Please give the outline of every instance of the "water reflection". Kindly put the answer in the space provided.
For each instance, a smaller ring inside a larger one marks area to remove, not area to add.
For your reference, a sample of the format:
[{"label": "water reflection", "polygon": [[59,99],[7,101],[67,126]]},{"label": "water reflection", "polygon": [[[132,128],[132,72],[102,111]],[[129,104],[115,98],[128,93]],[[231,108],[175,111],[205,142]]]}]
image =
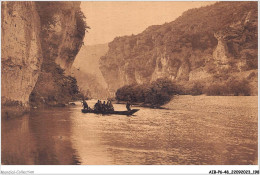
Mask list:
[{"label": "water reflection", "polygon": [[[141,108],[133,117],[110,115],[83,114],[80,110],[80,104],[74,107],[62,108],[56,108],[40,111],[36,111],[17,119],[2,121],[2,163],[7,164],[92,164],[104,165],[106,164],[115,165],[136,165],[164,164],[171,165],[201,165],[205,164],[210,165],[242,165],[257,164],[257,126],[257,103],[252,100],[253,106],[245,105],[244,96],[240,101],[241,104],[235,104],[238,100],[233,97],[228,98],[233,106],[222,106],[220,110],[216,110],[216,106],[204,105],[200,108],[194,104],[191,109],[186,109],[176,104],[169,110],[165,110]],[[115,109],[120,110],[125,110],[125,105],[114,105]],[[88,101],[89,105],[93,106],[96,101]]]},{"label": "water reflection", "polygon": [[80,163],[76,152],[71,145],[71,129],[70,114],[68,110],[60,109],[55,109],[51,110],[49,109],[47,110],[35,111],[22,117],[14,119],[6,120],[2,120],[2,164],[21,165],[65,165],[78,164]]}]

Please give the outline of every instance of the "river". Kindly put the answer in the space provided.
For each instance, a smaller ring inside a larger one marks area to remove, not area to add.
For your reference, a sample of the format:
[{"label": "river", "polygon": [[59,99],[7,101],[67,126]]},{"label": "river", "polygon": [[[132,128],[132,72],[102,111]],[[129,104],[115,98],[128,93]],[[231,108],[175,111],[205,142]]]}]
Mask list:
[{"label": "river", "polygon": [[[75,106],[71,106],[63,108],[36,109],[25,115],[14,119],[2,120],[2,164],[33,165],[69,165],[78,164],[91,165],[95,164],[102,165],[193,165],[242,165],[257,164],[258,144],[258,118],[257,97],[227,97],[189,96],[179,96],[164,106],[170,109],[153,109],[138,107],[131,107],[141,109],[132,116],[84,114],[80,112],[81,107],[78,101]],[[115,110],[125,110],[125,106],[120,104],[114,104]],[[90,106],[94,106],[95,100],[87,101]]]}]

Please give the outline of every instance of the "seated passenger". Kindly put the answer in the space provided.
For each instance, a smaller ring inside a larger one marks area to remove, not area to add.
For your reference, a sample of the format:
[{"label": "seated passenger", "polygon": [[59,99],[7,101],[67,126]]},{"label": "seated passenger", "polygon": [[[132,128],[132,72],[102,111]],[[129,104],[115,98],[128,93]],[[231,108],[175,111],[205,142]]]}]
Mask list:
[{"label": "seated passenger", "polygon": [[111,101],[109,101],[109,109],[110,111],[114,111],[114,108]]},{"label": "seated passenger", "polygon": [[106,104],[104,100],[102,106],[102,111],[105,112],[107,111]]},{"label": "seated passenger", "polygon": [[94,110],[96,111],[100,111],[100,101],[98,100],[96,104],[94,106]]}]

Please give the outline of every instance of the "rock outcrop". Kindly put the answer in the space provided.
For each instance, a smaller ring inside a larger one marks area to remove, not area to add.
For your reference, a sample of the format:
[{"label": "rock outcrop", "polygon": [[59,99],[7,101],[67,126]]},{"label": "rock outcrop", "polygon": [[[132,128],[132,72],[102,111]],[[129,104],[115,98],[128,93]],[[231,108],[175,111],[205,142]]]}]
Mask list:
[{"label": "rock outcrop", "polygon": [[[75,93],[75,79],[66,75],[63,71],[68,72],[82,44],[85,33],[86,25],[84,20],[84,16],[80,10],[80,2],[2,2],[1,18],[2,22],[1,30],[2,28],[1,41],[2,45],[1,50],[2,54],[1,61],[2,65],[1,70],[2,87],[1,91],[2,109],[2,114],[8,114],[8,108],[12,108],[10,111],[17,109],[17,113],[20,113],[21,109],[25,110],[30,106],[31,102],[39,101],[39,99],[44,99],[40,102],[44,103],[46,97],[46,93],[42,94],[41,92],[51,86],[49,96],[53,91],[69,98]],[[73,89],[66,90],[68,87]],[[72,94],[66,94],[67,91]],[[34,92],[32,97],[32,91]]]},{"label": "rock outcrop", "polygon": [[37,10],[39,14],[41,25],[41,42],[44,60],[43,61],[40,75],[33,91],[31,94],[30,99],[32,106],[39,106],[47,104],[52,106],[63,105],[73,99],[78,92],[77,83],[76,79],[70,76],[70,70],[76,56],[82,45],[85,34],[85,30],[87,27],[83,19],[85,17],[80,10],[80,2],[36,2]]},{"label": "rock outcrop", "polygon": [[2,85],[1,89],[2,99],[2,104],[15,103],[19,103],[26,106],[28,102],[31,91],[32,91],[37,80],[43,58],[42,54],[42,50],[40,42],[40,25],[39,16],[37,12],[36,7],[34,2],[2,2],[2,20],[2,25],[1,44],[2,42],[1,51],[2,55],[1,60],[2,67],[1,68],[2,72],[1,73]]},{"label": "rock outcrop", "polygon": [[41,43],[43,51],[44,57],[44,62],[54,62],[67,72],[70,68],[72,66],[73,62],[83,43],[83,39],[85,35],[85,25],[82,20],[83,16],[84,16],[80,10],[80,2],[36,2],[36,6],[40,17],[41,27]]},{"label": "rock outcrop", "polygon": [[258,24],[257,11],[257,2],[218,2],[213,5],[189,10],[174,21],[163,25],[150,26],[143,32],[137,35],[118,37],[113,40],[109,45],[109,49],[106,55],[101,58],[100,68],[110,89],[115,92],[119,87],[130,84],[150,82],[162,77],[166,77],[174,80],[183,82],[198,81],[213,81],[217,74],[234,75],[239,76],[239,72],[246,72],[257,71],[257,40],[258,36],[257,29]]}]

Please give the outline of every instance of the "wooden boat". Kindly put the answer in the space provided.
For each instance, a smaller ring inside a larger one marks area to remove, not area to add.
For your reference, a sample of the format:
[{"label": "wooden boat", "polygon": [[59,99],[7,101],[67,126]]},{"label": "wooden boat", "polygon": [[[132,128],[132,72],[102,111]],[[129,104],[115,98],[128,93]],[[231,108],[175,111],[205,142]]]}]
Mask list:
[{"label": "wooden boat", "polygon": [[110,111],[104,112],[91,110],[85,109],[80,110],[83,112],[81,113],[89,113],[102,114],[109,115],[109,114],[124,115],[132,115],[136,112],[140,110],[138,109],[133,109],[129,111]]}]

